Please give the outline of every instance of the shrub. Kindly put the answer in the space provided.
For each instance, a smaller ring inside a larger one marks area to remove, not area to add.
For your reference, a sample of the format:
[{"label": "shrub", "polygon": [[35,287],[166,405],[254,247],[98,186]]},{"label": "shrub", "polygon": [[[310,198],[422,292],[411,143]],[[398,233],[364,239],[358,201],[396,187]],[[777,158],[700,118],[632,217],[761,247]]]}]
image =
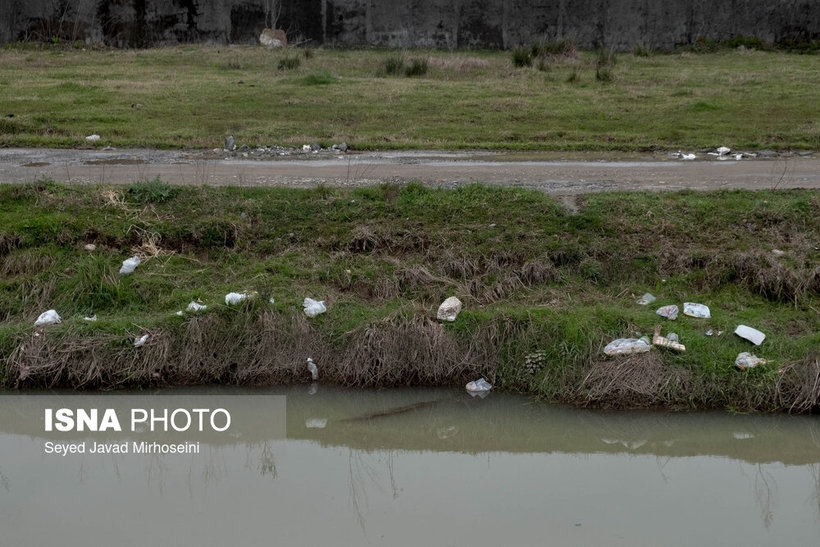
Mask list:
[{"label": "shrub", "polygon": [[155,179],[148,181],[138,181],[131,184],[126,188],[126,194],[129,199],[134,202],[143,204],[154,203],[161,203],[169,200],[177,195],[179,188],[161,180],[158,175]]},{"label": "shrub", "polygon": [[397,52],[387,57],[383,64],[383,70],[386,75],[399,75],[403,72],[405,63],[405,58],[404,54],[400,52]]},{"label": "shrub", "polygon": [[337,79],[331,73],[327,71],[320,71],[320,72],[309,74],[306,76],[304,81],[305,85],[326,85],[336,83]]},{"label": "shrub", "polygon": [[409,61],[410,62],[409,66],[405,69],[405,75],[409,77],[417,76],[421,76],[426,74],[428,70],[428,60],[425,58],[414,58]]},{"label": "shrub", "polygon": [[301,60],[299,56],[293,55],[288,55],[281,58],[278,63],[278,70],[289,70],[296,69],[300,66]]},{"label": "shrub", "polygon": [[514,66],[519,67],[531,66],[533,61],[531,48],[529,48],[522,46],[518,46],[513,50],[512,55],[513,62]]}]

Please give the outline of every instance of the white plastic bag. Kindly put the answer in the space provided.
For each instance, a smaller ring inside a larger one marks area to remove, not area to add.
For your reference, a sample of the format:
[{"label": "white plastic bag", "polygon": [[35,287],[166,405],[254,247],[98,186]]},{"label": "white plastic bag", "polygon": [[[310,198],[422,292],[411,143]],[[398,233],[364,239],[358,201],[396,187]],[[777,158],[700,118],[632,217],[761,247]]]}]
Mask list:
[{"label": "white plastic bag", "polygon": [[709,318],[711,317],[709,308],[703,304],[687,302],[684,302],[684,315],[697,318]]},{"label": "white plastic bag", "polygon": [[656,297],[650,293],[646,293],[640,298],[635,302],[639,305],[647,305],[655,301]]},{"label": "white plastic bag", "polygon": [[198,304],[198,303],[194,301],[190,302],[186,309],[189,312],[197,312],[204,311],[207,307],[207,305]]},{"label": "white plastic bag", "polygon": [[35,326],[40,326],[53,324],[60,323],[61,319],[55,310],[51,309],[43,313],[39,316],[35,322]]},{"label": "white plastic bag", "polygon": [[139,256],[134,256],[130,258],[125,260],[124,260],[120,269],[119,272],[121,275],[125,275],[133,273],[138,265],[141,263]]},{"label": "white plastic bag", "polygon": [[225,297],[225,301],[226,305],[236,305],[242,302],[248,298],[248,295],[245,293],[241,293],[229,292]]},{"label": "white plastic bag", "polygon": [[304,311],[307,316],[312,318],[318,315],[327,311],[324,301],[316,301],[310,298],[305,298],[303,303]]},{"label": "white plastic bag", "polygon": [[620,339],[616,339],[605,346],[604,351],[605,354],[610,356],[619,355],[625,355],[648,352],[651,348],[650,344],[645,339],[624,338]]},{"label": "white plastic bag", "polygon": [[310,372],[311,372],[312,380],[315,381],[318,379],[318,369],[312,358],[308,357],[307,360],[307,366]]},{"label": "white plastic bag", "polygon": [[149,337],[147,334],[135,339],[134,343],[134,347],[141,347],[145,344]]},{"label": "white plastic bag", "polygon": [[758,330],[744,325],[739,325],[734,332],[737,335],[753,343],[754,345],[759,346],[764,340],[766,336],[765,334]]},{"label": "white plastic bag", "polygon": [[489,382],[487,382],[483,377],[474,381],[468,382],[464,388],[469,392],[487,392],[491,390],[492,386]]},{"label": "white plastic bag", "polygon": [[437,315],[438,320],[451,322],[455,321],[462,308],[462,302],[456,297],[449,297],[443,301],[438,310]]},{"label": "white plastic bag", "polygon": [[669,306],[664,306],[656,310],[656,315],[657,314],[670,320],[676,320],[678,316],[679,310],[677,305],[667,305]]}]

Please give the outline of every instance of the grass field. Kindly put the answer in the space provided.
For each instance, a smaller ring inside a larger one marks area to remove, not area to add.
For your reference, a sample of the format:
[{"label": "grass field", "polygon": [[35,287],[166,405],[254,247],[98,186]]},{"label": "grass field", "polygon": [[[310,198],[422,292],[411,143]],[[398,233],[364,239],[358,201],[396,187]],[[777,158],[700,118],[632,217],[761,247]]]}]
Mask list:
[{"label": "grass field", "polygon": [[[4,386],[102,388],[218,383],[255,384],[308,381],[307,355],[319,363],[322,381],[365,386],[461,384],[482,374],[502,388],[540,394],[547,399],[585,405],[690,407],[809,411],[820,399],[820,199],[814,191],[735,191],[586,195],[575,215],[539,192],[473,185],[454,190],[434,190],[417,185],[340,189],[172,187],[156,180],[123,187],[65,186],[49,180],[30,185],[0,185],[0,377]],[[605,359],[601,348],[613,338],[651,334],[655,324],[678,334],[688,350],[682,355],[655,350],[639,358]],[[710,306],[713,318],[667,321],[654,314],[659,305],[696,301]],[[434,320],[440,301],[454,294],[464,302],[464,310],[452,325]],[[754,326],[768,335],[759,349],[731,333],[738,324]],[[740,351],[751,351],[771,363],[751,370],[737,371],[733,362]],[[327,302],[327,313],[307,319],[300,308],[305,296]],[[255,291],[258,296],[238,307],[225,306],[224,295],[231,291]],[[35,329],[35,317],[53,307],[64,319],[59,325]],[[130,277],[117,274],[122,261],[135,253],[144,261]],[[175,315],[195,299],[209,307],[203,313]],[[638,306],[634,301],[648,290],[659,298],[651,307]],[[146,347],[133,348],[134,337],[150,334]],[[708,328],[724,331],[721,336],[705,336]],[[95,313],[97,323],[82,320]]]},{"label": "grass field", "polygon": [[[85,136],[95,133],[103,137],[95,146],[220,148],[229,133],[241,144],[260,145],[346,142],[358,148],[461,148],[624,151],[710,147],[820,149],[820,56],[746,50],[725,50],[708,54],[683,53],[643,56],[620,53],[599,82],[595,53],[575,53],[523,68],[515,68],[510,52],[464,52],[414,51],[403,54],[406,68],[396,68],[398,52],[375,50],[288,50],[276,52],[249,46],[192,46],[143,50],[84,50],[63,46],[9,45],[0,50],[0,136],[0,146],[86,146]],[[405,76],[410,67],[419,75]]]}]

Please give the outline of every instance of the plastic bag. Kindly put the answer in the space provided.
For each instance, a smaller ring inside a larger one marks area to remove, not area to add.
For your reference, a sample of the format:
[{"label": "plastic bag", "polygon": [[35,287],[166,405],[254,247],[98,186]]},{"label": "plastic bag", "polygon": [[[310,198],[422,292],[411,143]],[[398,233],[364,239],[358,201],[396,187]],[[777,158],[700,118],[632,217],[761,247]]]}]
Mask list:
[{"label": "plastic bag", "polygon": [[245,293],[241,293],[229,292],[225,297],[225,301],[226,305],[236,305],[242,302],[248,298],[248,295]]},{"label": "plastic bag", "polygon": [[138,338],[135,338],[134,345],[134,347],[140,347],[144,345],[150,336],[146,334]]},{"label": "plastic bag", "polygon": [[311,357],[307,358],[307,366],[310,372],[311,372],[312,380],[315,381],[318,379],[318,369]]},{"label": "plastic bag", "polygon": [[766,336],[765,334],[758,330],[744,325],[739,325],[734,332],[737,335],[753,343],[754,345],[759,346],[764,340]]},{"label": "plastic bag", "polygon": [[124,260],[120,269],[119,272],[121,275],[125,275],[133,273],[138,265],[141,263],[139,256],[134,256],[130,258],[125,260]]},{"label": "plastic bag", "polygon": [[667,305],[669,306],[664,306],[656,310],[656,314],[666,318],[670,320],[676,320],[678,316],[679,310],[677,305]]},{"label": "plastic bag", "polygon": [[760,358],[748,352],[742,352],[736,357],[735,365],[742,370],[744,370],[747,368],[753,368],[759,365],[766,364],[768,361],[765,359]]},{"label": "plastic bag", "polygon": [[60,323],[61,319],[55,310],[52,309],[42,313],[35,322],[35,326],[39,326]]},{"label": "plastic bag", "polygon": [[638,339],[630,338],[624,338],[620,339],[617,339],[607,344],[603,350],[605,354],[610,356],[619,355],[626,355],[638,353],[642,353],[650,351],[651,347],[648,341],[643,338]]},{"label": "plastic bag", "polygon": [[641,298],[635,302],[639,305],[647,305],[655,301],[656,297],[649,293],[645,293]]},{"label": "plastic bag", "polygon": [[207,305],[198,304],[198,303],[193,301],[191,302],[190,302],[186,309],[186,311],[191,312],[197,312],[204,311],[207,307]]},{"label": "plastic bag", "polygon": [[711,317],[709,308],[703,304],[687,302],[684,302],[684,315],[697,318],[709,318]]},{"label": "plastic bag", "polygon": [[469,382],[466,384],[465,389],[470,392],[487,392],[491,390],[492,386],[489,382],[487,382],[483,377],[478,380]]},{"label": "plastic bag", "polygon": [[461,311],[462,307],[461,301],[455,297],[449,297],[443,301],[438,310],[437,317],[439,320],[453,322]]},{"label": "plastic bag", "polygon": [[305,298],[303,305],[304,309],[304,313],[309,317],[313,318],[322,313],[326,312],[326,307],[323,301],[316,301],[310,298]]}]

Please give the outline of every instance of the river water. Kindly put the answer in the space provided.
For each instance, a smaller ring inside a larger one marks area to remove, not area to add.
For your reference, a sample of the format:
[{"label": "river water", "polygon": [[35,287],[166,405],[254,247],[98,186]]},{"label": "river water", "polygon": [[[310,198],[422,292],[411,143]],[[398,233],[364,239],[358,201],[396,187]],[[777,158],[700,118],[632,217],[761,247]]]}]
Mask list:
[{"label": "river water", "polygon": [[[723,413],[598,412],[542,404],[525,397],[493,393],[482,400],[456,390],[436,389],[356,391],[320,386],[296,386],[270,390],[209,389],[133,394],[0,394],[0,545],[21,546],[156,545],[183,546],[224,545],[473,545],[625,545],[632,546],[753,545],[814,546],[820,544],[820,424],[816,417],[734,415]],[[106,431],[79,431],[54,413],[61,408],[86,411],[112,409],[122,431],[115,431],[109,419]],[[170,421],[155,420],[153,433],[140,411],[185,410]],[[183,453],[135,453],[145,445],[187,447]],[[83,447],[84,453],[48,453],[59,445]],[[125,447],[127,453],[91,453],[97,447]],[[46,431],[46,409],[52,409],[52,431]],[[218,407],[230,414],[230,425],[215,411]],[[204,416],[203,431],[198,431],[197,416]],[[194,418],[188,428],[185,412]]]}]

